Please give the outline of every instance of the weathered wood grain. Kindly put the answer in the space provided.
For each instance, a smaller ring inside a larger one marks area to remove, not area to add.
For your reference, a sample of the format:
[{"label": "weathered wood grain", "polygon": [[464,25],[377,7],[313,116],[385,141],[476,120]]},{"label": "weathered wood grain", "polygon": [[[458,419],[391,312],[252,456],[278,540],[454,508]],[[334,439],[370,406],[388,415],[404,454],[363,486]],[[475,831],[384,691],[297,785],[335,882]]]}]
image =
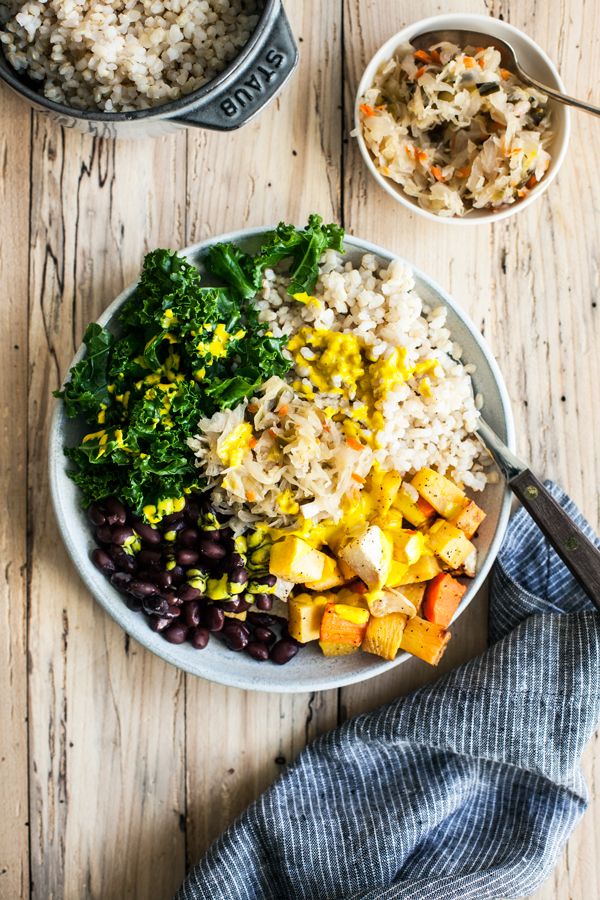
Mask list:
[{"label": "weathered wood grain", "polygon": [[[337,2],[322,4],[304,2],[287,5],[294,32],[301,40],[301,63],[281,97],[254,122],[236,134],[189,133],[188,146],[189,242],[197,241],[211,234],[285,220],[303,222],[312,210],[336,219],[340,216],[341,98],[341,5]],[[188,860],[193,863],[225,826],[276,777],[284,763],[292,759],[310,738],[337,723],[337,692],[283,696],[242,692],[187,677],[187,770]]]},{"label": "weathered wood grain", "polygon": [[3,349],[0,355],[0,383],[2,390],[0,421],[0,495],[4,500],[3,514],[0,518],[0,550],[2,561],[0,588],[0,771],[3,814],[0,818],[0,897],[27,896],[29,879],[28,844],[27,630],[26,566],[27,562],[26,449],[28,437],[27,422],[27,331],[29,166],[30,116],[16,97],[6,94],[2,98],[2,129],[0,133],[0,208],[2,212],[2,251],[0,255],[0,333],[3,338]]},{"label": "weathered wood grain", "polygon": [[184,676],[132,643],[97,606],[77,578],[58,539],[49,500],[46,472],[47,428],[54,404],[49,392],[58,386],[85,326],[138,271],[143,252],[152,245],[183,243],[185,135],[156,142],[116,144],[64,132],[43,116],[35,114],[31,163],[30,364],[29,452],[31,553],[29,647],[31,662],[30,776],[32,897],[39,898],[81,897],[106,898],[170,896],[184,870],[184,836],[179,825],[184,809]]}]

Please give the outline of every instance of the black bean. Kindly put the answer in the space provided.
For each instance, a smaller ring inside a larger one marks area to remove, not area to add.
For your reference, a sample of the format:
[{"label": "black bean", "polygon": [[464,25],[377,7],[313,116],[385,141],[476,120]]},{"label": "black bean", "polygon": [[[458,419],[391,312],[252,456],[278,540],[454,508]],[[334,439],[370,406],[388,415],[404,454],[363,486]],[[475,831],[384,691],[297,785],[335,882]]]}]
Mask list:
[{"label": "black bean", "polygon": [[192,626],[197,626],[200,624],[201,614],[201,604],[196,600],[184,604],[183,609],[183,616],[187,625]]},{"label": "black bean", "polygon": [[138,599],[128,595],[125,598],[125,602],[128,608],[134,612],[138,612],[142,610],[142,602]]},{"label": "black bean", "polygon": [[102,525],[95,529],[95,537],[98,543],[103,544],[112,544],[112,528],[108,525]]},{"label": "black bean", "polygon": [[122,592],[126,591],[127,588],[132,579],[132,575],[131,574],[120,571],[113,573],[110,579],[112,585],[118,590]]},{"label": "black bean", "polygon": [[114,573],[116,569],[115,563],[114,562],[106,551],[97,547],[91,554],[92,563],[104,574],[109,575]]},{"label": "black bean", "polygon": [[287,663],[297,654],[299,649],[298,645],[288,640],[281,640],[272,646],[269,655],[271,661],[279,665],[283,665]]},{"label": "black bean", "polygon": [[263,613],[252,613],[248,618],[248,622],[254,625],[259,626],[269,626],[275,624],[276,620],[274,616]]},{"label": "black bean", "polygon": [[163,531],[169,531],[174,524],[179,522],[183,520],[184,516],[184,512],[183,511],[174,512],[170,514],[163,516],[160,525]]},{"label": "black bean", "polygon": [[256,608],[262,611],[267,612],[271,610],[273,605],[273,597],[269,595],[261,593],[262,594],[255,594],[254,599]]},{"label": "black bean", "polygon": [[188,522],[195,524],[199,523],[197,522],[200,515],[200,506],[198,502],[194,500],[188,498],[186,501],[186,505],[184,511],[184,515]]},{"label": "black bean", "polygon": [[196,627],[189,632],[188,639],[194,648],[200,650],[205,648],[209,641],[210,633],[206,628]]},{"label": "black bean", "polygon": [[169,570],[172,578],[172,584],[177,587],[181,586],[185,580],[185,573],[184,569],[180,566],[175,566]]},{"label": "black bean", "polygon": [[272,630],[266,627],[258,625],[254,630],[255,639],[265,644],[270,644],[276,640],[276,636]]},{"label": "black bean", "polygon": [[105,500],[103,504],[106,510],[106,520],[109,525],[113,525],[117,524],[121,525],[125,524],[127,517],[127,512],[125,506],[116,498],[112,497]]},{"label": "black bean", "polygon": [[251,641],[245,646],[245,651],[254,659],[258,661],[266,661],[269,657],[269,649],[265,644],[258,641]]},{"label": "black bean", "polygon": [[182,518],[177,520],[163,526],[164,519],[160,524],[161,529],[164,536],[169,535],[169,541],[173,540],[173,536],[175,536],[186,528],[186,521]]},{"label": "black bean", "polygon": [[118,569],[129,574],[134,574],[138,571],[138,566],[136,557],[126,552],[122,547],[115,545],[111,545],[107,551],[113,560],[117,568]]},{"label": "black bean", "polygon": [[229,558],[229,562],[230,570],[243,567],[245,566],[245,561],[241,554],[233,552]]},{"label": "black bean", "polygon": [[162,555],[159,550],[142,549],[137,555],[139,565],[146,569],[157,569],[161,566],[162,560]]},{"label": "black bean", "polygon": [[216,607],[207,607],[202,610],[201,619],[201,624],[213,632],[217,632],[223,629],[225,622],[225,617],[224,612]]},{"label": "black bean", "polygon": [[88,517],[91,523],[95,526],[101,526],[106,524],[106,516],[102,510],[99,505],[94,503],[88,509]]},{"label": "black bean", "polygon": [[161,542],[162,538],[160,531],[146,523],[140,519],[135,519],[133,523],[133,527],[143,542],[150,544],[157,544]]},{"label": "black bean", "polygon": [[133,536],[134,532],[130,526],[121,524],[113,525],[111,536],[113,544],[121,546],[130,538]]},{"label": "black bean", "polygon": [[218,602],[219,607],[226,612],[233,613],[241,613],[247,611],[251,605],[240,596],[227,601],[222,601]]},{"label": "black bean", "polygon": [[175,622],[165,629],[162,633],[166,640],[174,644],[181,644],[186,640],[188,632],[188,627],[182,623]]},{"label": "black bean", "polygon": [[182,547],[194,547],[199,539],[199,533],[197,529],[188,527],[180,531],[177,538],[178,544]]},{"label": "black bean", "polygon": [[247,569],[242,566],[241,567],[231,568],[229,575],[229,579],[232,583],[239,584],[246,584],[249,578]]},{"label": "black bean", "polygon": [[149,625],[152,630],[156,632],[161,632],[171,625],[172,619],[165,617],[153,616],[149,618]]},{"label": "black bean", "polygon": [[144,597],[142,601],[144,612],[150,616],[155,615],[169,617],[169,604],[167,599],[161,597],[157,594],[145,597]]},{"label": "black bean", "polygon": [[282,628],[281,637],[285,640],[299,647],[303,645],[301,643],[291,635],[286,627]]},{"label": "black bean", "polygon": [[128,589],[128,593],[135,597],[140,599],[151,596],[157,593],[157,589],[155,585],[147,581],[135,579],[130,582]]},{"label": "black bean", "polygon": [[190,549],[181,549],[176,554],[176,561],[178,565],[185,566],[193,566],[199,561],[199,554],[196,550]]},{"label": "black bean", "polygon": [[156,576],[155,581],[159,587],[166,590],[168,588],[172,586],[172,577],[171,572],[167,571],[159,571]]},{"label": "black bean", "polygon": [[198,600],[202,597],[202,592],[198,589],[188,584],[185,584],[178,588],[178,597],[185,603]]},{"label": "black bean", "polygon": [[249,641],[248,630],[243,628],[243,623],[237,622],[228,622],[221,631],[229,650],[240,651],[247,647]]},{"label": "black bean", "polygon": [[208,559],[214,560],[221,559],[226,555],[226,549],[212,539],[203,536],[198,543],[198,547],[203,556],[204,556]]},{"label": "black bean", "polygon": [[261,583],[265,584],[269,588],[275,587],[277,583],[277,577],[269,573],[260,579]]}]

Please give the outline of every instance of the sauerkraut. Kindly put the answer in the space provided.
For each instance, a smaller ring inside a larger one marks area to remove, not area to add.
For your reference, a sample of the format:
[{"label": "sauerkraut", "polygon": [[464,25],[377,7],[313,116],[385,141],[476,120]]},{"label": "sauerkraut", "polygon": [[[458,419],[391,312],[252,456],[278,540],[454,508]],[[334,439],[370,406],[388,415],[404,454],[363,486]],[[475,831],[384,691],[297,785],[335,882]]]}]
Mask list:
[{"label": "sauerkraut", "polygon": [[544,176],[550,163],[551,117],[546,95],[521,83],[515,75],[501,66],[501,54],[494,48],[461,48],[446,41],[424,50],[417,50],[409,44],[403,45],[379,70],[372,86],[361,99],[360,114],[363,135],[378,171],[395,182],[423,208],[442,216],[463,216],[473,209],[497,208],[512,204],[526,196]]}]

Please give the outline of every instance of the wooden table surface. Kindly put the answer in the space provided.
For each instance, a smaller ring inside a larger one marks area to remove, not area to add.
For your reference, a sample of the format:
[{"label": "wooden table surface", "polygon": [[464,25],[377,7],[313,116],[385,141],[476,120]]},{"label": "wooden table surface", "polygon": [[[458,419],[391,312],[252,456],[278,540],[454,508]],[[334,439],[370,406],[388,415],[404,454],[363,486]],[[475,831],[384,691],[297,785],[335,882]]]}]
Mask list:
[{"label": "wooden table surface", "polygon": [[[323,693],[287,696],[247,693],[186,676],[132,642],[92,600],[70,564],[57,533],[48,495],[46,449],[53,390],[59,386],[85,327],[138,272],[144,252],[158,246],[180,247],[229,230],[287,219],[302,224],[311,210],[343,223],[349,231],[389,247],[428,272],[465,307],[486,336],[503,369],[516,419],[519,451],[543,474],[559,480],[595,526],[599,523],[600,438],[600,309],[596,308],[600,273],[600,122],[575,114],[571,150],[557,180],[539,202],[506,222],[464,230],[426,222],[395,204],[368,176],[350,133],[353,98],[362,67],[385,38],[411,21],[446,10],[498,14],[526,31],[550,53],[574,95],[600,102],[600,5],[589,0],[448,0],[443,6],[432,0],[289,0],[287,8],[300,49],[300,65],[282,95],[252,124],[232,135],[186,130],[160,139],[116,143],[65,131],[6,90],[1,91],[0,257],[2,350],[1,489],[7,505],[0,519],[4,600],[0,606],[0,809],[0,894],[2,898],[170,899],[187,869],[240,810],[320,731],[435,678],[435,672],[416,660],[366,684]],[[600,746],[597,740],[586,750],[584,767],[591,794],[590,807],[537,900],[600,897],[600,809]],[[482,595],[459,620],[441,670],[446,672],[486,647],[486,602]]]}]

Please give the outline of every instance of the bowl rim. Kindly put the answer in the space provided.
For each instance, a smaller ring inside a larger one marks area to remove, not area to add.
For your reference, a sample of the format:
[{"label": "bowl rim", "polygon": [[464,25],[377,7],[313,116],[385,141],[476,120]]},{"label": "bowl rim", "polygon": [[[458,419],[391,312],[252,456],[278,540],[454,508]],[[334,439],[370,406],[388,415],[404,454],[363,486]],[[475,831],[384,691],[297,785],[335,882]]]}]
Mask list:
[{"label": "bowl rim", "polygon": [[361,155],[370,173],[384,190],[404,207],[430,221],[457,226],[473,226],[496,222],[509,217],[528,207],[544,193],[558,174],[566,156],[571,134],[571,109],[567,106],[556,104],[554,108],[560,108],[564,119],[563,135],[558,151],[553,157],[550,171],[526,198],[500,211],[479,211],[477,217],[441,216],[422,208],[405,193],[402,187],[384,176],[377,170],[363,136],[359,112],[360,100],[372,81],[371,69],[378,66],[386,57],[390,57],[396,48],[403,42],[422,33],[432,30],[444,23],[446,27],[466,26],[465,20],[474,25],[480,26],[479,30],[485,32],[491,22],[508,32],[507,40],[512,35],[516,35],[525,42],[533,53],[537,54],[546,65],[555,79],[558,89],[565,93],[565,86],[554,63],[545,50],[523,31],[510,23],[492,16],[466,13],[447,13],[420,19],[406,26],[386,40],[372,56],[363,71],[356,93],[354,108],[354,131]]},{"label": "bowl rim", "polygon": [[[397,666],[411,657],[407,652],[401,653],[392,661],[375,660],[370,667],[339,675],[316,676],[297,684],[278,683],[277,678],[260,677],[250,682],[228,670],[214,678],[212,670],[200,671],[177,653],[177,647],[163,640],[155,646],[150,645],[150,636],[156,637],[142,617],[131,618],[131,612],[120,595],[93,566],[87,554],[80,552],[71,536],[69,524],[70,511],[63,505],[59,483],[64,475],[64,447],[61,428],[64,418],[62,403],[57,399],[51,422],[48,444],[48,460],[50,495],[55,518],[65,547],[77,573],[88,592],[123,630],[146,649],[180,669],[208,681],[245,690],[266,691],[274,693],[304,693],[313,691],[335,689],[368,680]],[[382,259],[399,259],[440,298],[464,324],[482,353],[489,367],[499,394],[501,411],[506,431],[506,444],[515,451],[515,426],[508,392],[499,367],[486,340],[466,313],[438,283],[402,257],[378,245],[347,234],[344,239],[349,249],[372,254]],[[469,586],[452,620],[453,624],[475,597],[485,580],[498,553],[508,525],[511,506],[511,491],[505,482],[501,506],[495,531],[481,568]],[[236,242],[257,237],[274,228],[266,226],[258,228],[248,228],[208,238],[178,252],[192,260],[216,242]],[[106,324],[135,288],[137,281],[128,285],[108,306],[96,320],[101,326]],[[82,342],[66,371],[84,355]],[[202,654],[193,657],[201,664]]]}]

